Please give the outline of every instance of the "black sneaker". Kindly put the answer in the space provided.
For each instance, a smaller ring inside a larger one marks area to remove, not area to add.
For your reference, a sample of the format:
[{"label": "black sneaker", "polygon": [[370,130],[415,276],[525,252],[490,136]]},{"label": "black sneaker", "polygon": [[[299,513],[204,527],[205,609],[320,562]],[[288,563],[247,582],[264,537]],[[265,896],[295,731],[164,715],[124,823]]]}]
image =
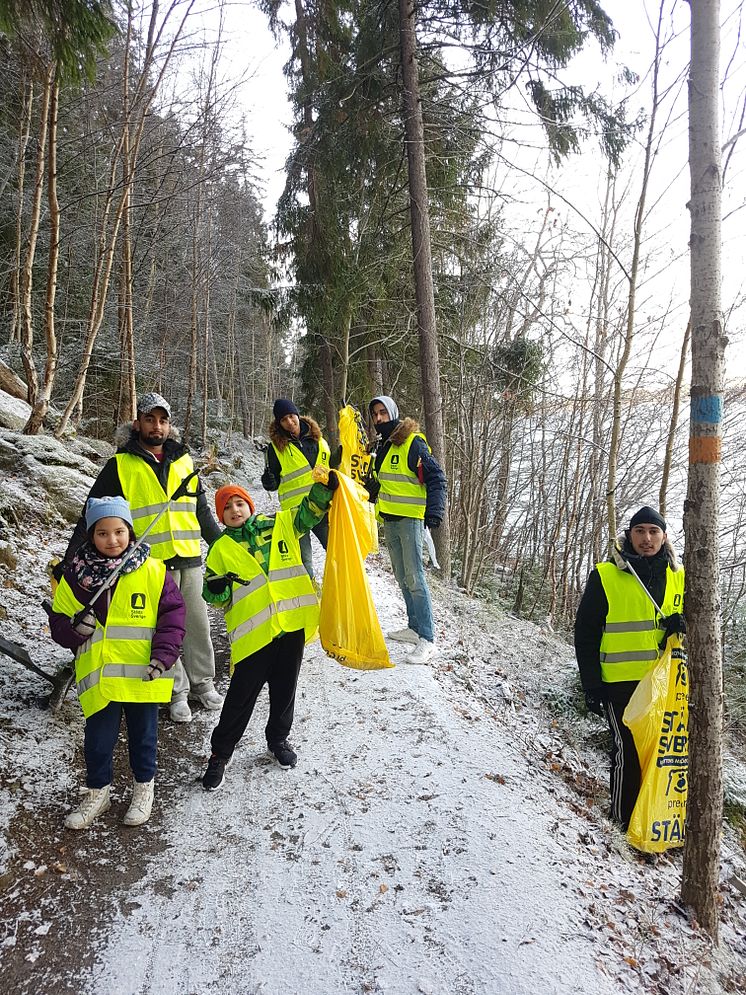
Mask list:
[{"label": "black sneaker", "polygon": [[268,751],[277,761],[280,767],[284,769],[295,768],[297,761],[297,756],[295,752],[286,740],[276,744],[268,744]]},{"label": "black sneaker", "polygon": [[203,776],[202,781],[203,788],[208,791],[212,791],[217,789],[222,785],[226,768],[230,765],[231,759],[225,760],[212,753],[209,760],[206,772]]}]

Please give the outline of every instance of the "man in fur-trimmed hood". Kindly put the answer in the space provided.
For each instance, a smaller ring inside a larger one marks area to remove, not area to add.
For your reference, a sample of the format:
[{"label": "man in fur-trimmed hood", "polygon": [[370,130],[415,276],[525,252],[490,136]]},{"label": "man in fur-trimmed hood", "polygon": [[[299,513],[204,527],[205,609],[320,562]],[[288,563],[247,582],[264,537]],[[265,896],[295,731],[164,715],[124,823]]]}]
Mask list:
[{"label": "man in fur-trimmed hood", "polygon": [[655,664],[669,634],[685,631],[683,616],[684,572],[668,539],[665,521],[657,510],[644,505],[631,518],[629,526],[617,540],[608,561],[597,565],[590,573],[577,613],[575,624],[575,652],[588,710],[607,719],[612,736],[611,761],[611,817],[627,829],[640,788],[640,766],[632,733],[623,722],[624,711],[639,682]]},{"label": "man in fur-trimmed hood", "polygon": [[[215,664],[206,606],[201,596],[202,584],[200,537],[210,544],[222,534],[208,504],[203,487],[197,478],[188,485],[190,495],[168,508],[145,541],[151,546],[151,555],[164,561],[172,577],[180,589],[186,605],[186,632],[183,656],[173,668],[174,685],[170,708],[171,718],[176,722],[190,722],[192,717],[188,697],[196,698],[206,709],[215,710],[222,708],[222,698],[214,688]],[[124,496],[132,509],[136,535],[140,535],[177,487],[194,469],[188,447],[180,441],[178,431],[171,423],[171,406],[159,393],[149,392],[138,397],[136,420],[117,429],[118,452],[105,463],[88,497]],[[66,562],[87,537],[84,513],[76,526],[65,556]]]},{"label": "man in fur-trimmed hood", "polygon": [[[293,401],[285,398],[277,398],[273,406],[273,417],[269,427],[270,444],[265,453],[265,470],[260,480],[266,491],[277,491],[281,508],[287,510],[299,507],[305,495],[310,492],[312,484],[312,471],[317,465],[330,466],[330,451],[317,422],[308,415],[301,415]],[[302,561],[312,580],[314,575],[310,533],[305,533],[300,540]],[[328,542],[328,520],[326,514],[312,530],[325,550]]]},{"label": "man in fur-trimmed hood", "polygon": [[422,560],[423,526],[432,529],[439,527],[445,513],[447,489],[445,476],[417,423],[411,418],[401,418],[396,403],[390,396],[382,395],[371,399],[369,412],[379,435],[379,442],[367,487],[370,499],[377,503],[377,513],[384,524],[384,533],[394,572],[405,601],[408,619],[407,628],[388,633],[390,639],[415,644],[406,659],[408,663],[422,664],[428,661],[435,653],[432,605]]}]

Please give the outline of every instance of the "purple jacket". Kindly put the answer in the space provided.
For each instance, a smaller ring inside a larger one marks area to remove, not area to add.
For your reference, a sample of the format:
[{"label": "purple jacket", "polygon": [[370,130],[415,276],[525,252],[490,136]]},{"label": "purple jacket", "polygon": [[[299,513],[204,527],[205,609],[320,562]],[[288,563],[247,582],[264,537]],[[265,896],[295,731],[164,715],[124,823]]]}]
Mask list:
[{"label": "purple jacket", "polygon": [[[185,633],[186,608],[181,592],[167,570],[159,603],[156,627],[151,643],[151,658],[160,661],[168,669],[174,664],[179,656]],[[74,651],[87,640],[73,630],[71,617],[53,611],[50,615],[50,629],[53,640],[60,645]],[[93,610],[101,624],[105,624],[111,599],[118,581],[94,604]],[[82,588],[74,578],[70,567],[63,574],[74,596],[82,604],[87,604],[93,593]]]}]

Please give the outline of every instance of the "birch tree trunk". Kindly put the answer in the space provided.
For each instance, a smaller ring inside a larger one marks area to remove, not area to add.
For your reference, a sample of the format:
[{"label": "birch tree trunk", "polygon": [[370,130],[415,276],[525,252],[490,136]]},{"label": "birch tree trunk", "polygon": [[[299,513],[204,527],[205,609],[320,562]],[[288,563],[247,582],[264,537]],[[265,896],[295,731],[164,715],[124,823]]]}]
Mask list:
[{"label": "birch tree trunk", "polygon": [[9,341],[13,342],[21,339],[20,304],[20,281],[23,239],[23,213],[25,190],[26,157],[30,133],[34,94],[33,76],[29,76],[28,81],[24,78],[22,83],[23,93],[23,110],[20,128],[19,143],[17,158],[17,182],[18,186],[17,203],[15,252],[15,265],[11,274],[12,317]]},{"label": "birch tree trunk", "polygon": [[23,430],[24,434],[38,434],[48,411],[58,362],[58,346],[55,323],[55,305],[57,284],[60,237],[60,209],[57,194],[57,131],[60,82],[55,79],[51,87],[48,116],[47,191],[49,222],[49,243],[47,273],[47,287],[45,305],[45,334],[46,358],[42,386],[38,387],[29,418]]},{"label": "birch tree trunk", "polygon": [[691,54],[689,84],[689,136],[691,237],[690,241],[692,370],[688,491],[684,519],[687,576],[686,607],[690,675],[689,704],[689,783],[687,825],[681,898],[695,910],[697,920],[717,943],[719,929],[717,895],[722,809],[722,696],[719,539],[719,477],[722,429],[725,339],[721,306],[721,173],[719,115],[719,0],[691,0]]},{"label": "birch tree trunk", "polygon": [[[435,457],[444,466],[446,451],[442,404],[433,281],[428,196],[425,160],[424,131],[420,96],[414,4],[413,0],[399,0],[400,28],[400,44],[407,157],[415,289],[418,317],[420,362],[426,433]],[[451,572],[450,531],[447,509],[441,527],[433,534],[443,577],[449,580]]]},{"label": "birch tree trunk", "polygon": [[33,339],[34,335],[32,302],[33,280],[33,270],[40,224],[42,199],[44,184],[48,116],[51,97],[54,67],[50,65],[46,74],[42,99],[40,107],[39,136],[28,240],[20,281],[21,354],[28,388],[28,403],[34,407],[38,392],[38,376],[33,355]]}]

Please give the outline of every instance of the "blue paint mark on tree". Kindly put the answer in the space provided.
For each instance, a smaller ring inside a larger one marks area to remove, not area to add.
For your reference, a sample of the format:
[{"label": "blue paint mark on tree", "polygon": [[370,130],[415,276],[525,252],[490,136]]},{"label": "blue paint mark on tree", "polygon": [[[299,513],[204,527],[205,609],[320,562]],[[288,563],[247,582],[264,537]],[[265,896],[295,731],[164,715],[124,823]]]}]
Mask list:
[{"label": "blue paint mark on tree", "polygon": [[722,396],[718,395],[708,395],[710,396],[692,397],[690,411],[691,421],[701,423],[717,424],[722,421],[723,409],[723,403]]}]

